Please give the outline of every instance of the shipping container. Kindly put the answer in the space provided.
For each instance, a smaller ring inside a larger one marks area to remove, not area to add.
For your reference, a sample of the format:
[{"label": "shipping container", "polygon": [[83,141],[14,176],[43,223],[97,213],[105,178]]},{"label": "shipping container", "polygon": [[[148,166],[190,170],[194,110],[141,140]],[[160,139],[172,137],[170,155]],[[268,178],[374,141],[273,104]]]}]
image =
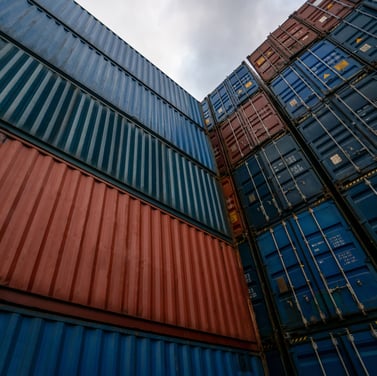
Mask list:
[{"label": "shipping container", "polygon": [[281,51],[268,39],[267,39],[253,52],[247,58],[250,63],[265,82],[269,82],[271,80],[281,71],[286,67],[289,61]]},{"label": "shipping container", "polygon": [[286,376],[287,374],[283,365],[280,352],[276,349],[272,350],[269,350],[264,353],[265,354],[268,371],[270,376]]},{"label": "shipping container", "polygon": [[280,132],[284,129],[285,125],[273,105],[264,92],[260,91],[246,100],[235,112],[219,125],[219,129],[221,133],[229,161],[233,167],[234,167],[254,150],[256,146]]},{"label": "shipping container", "polygon": [[377,242],[377,171],[374,171],[374,173],[363,177],[345,187],[344,196],[352,208],[363,228],[369,233],[370,237],[368,241],[372,243],[376,246]]},{"label": "shipping container", "polygon": [[212,148],[216,163],[218,174],[222,176],[227,174],[227,170],[228,168],[220,138],[218,134],[216,129],[213,129],[209,130],[208,135]]},{"label": "shipping container", "polygon": [[226,79],[235,107],[239,106],[243,101],[253,94],[258,90],[259,86],[256,81],[246,63],[242,62],[240,66],[235,69]]},{"label": "shipping container", "polygon": [[377,168],[377,141],[375,131],[369,127],[369,129],[358,119],[353,116],[348,116],[343,112],[337,109],[333,101],[328,103],[324,103],[304,120],[298,127],[299,132],[302,134],[306,142],[315,154],[317,159],[322,165],[330,176],[334,183],[342,183],[356,179],[371,170]]},{"label": "shipping container", "polygon": [[376,322],[368,322],[357,325],[347,326],[322,332],[309,336],[291,340],[292,345],[290,350],[296,369],[298,375],[312,376],[333,374],[340,375],[374,375],[377,362],[377,329]]},{"label": "shipping container", "polygon": [[232,232],[235,238],[239,238],[247,232],[247,227],[244,222],[242,212],[231,177],[225,176],[220,181],[225,200],[228,213],[229,221],[231,225]]},{"label": "shipping container", "polygon": [[175,107],[188,117],[198,124],[202,124],[200,113],[199,103],[194,98],[175,82],[147,59],[143,56],[87,11],[74,1],[70,0],[30,0],[29,2],[45,12],[47,16],[51,16],[64,27],[69,30],[116,65],[128,72],[157,94]]},{"label": "shipping container", "polygon": [[224,80],[209,96],[209,101],[213,109],[215,116],[217,124],[222,121],[229,115],[234,112],[235,108],[230,96],[229,90],[226,85]]},{"label": "shipping container", "polygon": [[308,208],[298,214],[294,213],[279,224],[271,228],[258,236],[257,241],[265,267],[274,301],[284,330],[300,329],[305,330],[308,326],[323,325],[331,320],[338,322],[352,316],[361,318],[377,309],[377,297],[375,293],[377,286],[377,272],[363,249],[355,237],[350,227],[332,201],[328,201],[316,206]]},{"label": "shipping container", "polygon": [[352,53],[360,57],[366,61],[372,64],[376,63],[377,59],[377,8],[375,2],[364,1],[361,6],[357,8],[339,24],[337,28],[331,33],[331,37]]},{"label": "shipping container", "polygon": [[328,32],[338,25],[342,18],[343,18],[351,12],[355,5],[360,0],[309,0],[294,13],[295,16],[311,25],[321,32]]},{"label": "shipping container", "polygon": [[250,227],[255,228],[261,228],[277,220],[288,213],[294,208],[303,204],[307,205],[312,200],[316,200],[323,192],[322,184],[310,164],[297,144],[290,135],[286,135],[276,140],[272,141],[238,167],[234,174],[235,184]]},{"label": "shipping container", "polygon": [[268,37],[283,53],[290,60],[299,53],[306,47],[319,38],[318,34],[306,26],[301,22],[293,17],[289,17],[286,21],[268,36]]},{"label": "shipping container", "polygon": [[211,129],[215,124],[211,113],[209,101],[208,97],[201,102],[201,109],[204,120],[205,127],[208,129]]},{"label": "shipping container", "polygon": [[361,71],[363,66],[348,54],[328,41],[324,40],[316,43],[299,57],[277,77],[272,82],[270,86],[275,95],[292,119],[296,119],[310,110],[324,97]]},{"label": "shipping container", "polygon": [[[144,126],[175,145],[200,162],[207,164],[197,153],[198,145],[205,145],[205,135],[202,128],[197,125],[162,98],[145,86],[126,71],[118,67],[74,34],[55,21],[52,17],[48,17],[25,0],[1,0],[0,18],[1,32],[21,45],[44,62],[78,84],[82,89],[87,90],[100,99],[109,103],[117,109],[134,118]],[[19,48],[7,46],[2,41],[3,49],[2,54],[5,59],[15,58],[16,61],[11,60],[13,69],[16,64],[21,70],[22,64],[16,58],[23,58]],[[6,65],[8,61],[4,61],[1,65]]]},{"label": "shipping container", "polygon": [[144,376],[155,375],[211,375],[216,376],[235,375],[264,376],[261,358],[248,352],[217,346],[212,346],[201,343],[121,329],[117,327],[76,320],[61,316],[21,309],[5,305],[0,305],[0,346],[2,350],[0,356],[0,375],[32,375],[136,375]]},{"label": "shipping container", "polygon": [[[156,323],[161,323],[204,333],[215,333],[221,336],[240,339],[256,344],[256,336],[246,294],[242,273],[235,250],[227,243],[153,206],[46,155],[33,147],[27,147],[18,141],[3,137],[0,149],[0,196],[2,200],[0,211],[0,285],[13,289],[91,308],[103,310]],[[208,201],[213,205],[213,198],[208,197]]]},{"label": "shipping container", "polygon": [[251,301],[257,324],[258,330],[262,339],[262,343],[267,340],[273,340],[274,333],[267,307],[263,290],[262,289],[262,285],[256,264],[249,245],[247,241],[238,244],[238,249],[241,259],[242,265],[244,270],[244,274],[248,289],[250,301]]},{"label": "shipping container", "polygon": [[[193,162],[171,146],[150,134],[122,115],[39,63],[26,54],[10,44],[5,44],[1,50],[3,59],[0,58],[1,75],[0,80],[0,119],[7,123],[1,125],[19,133],[35,142],[42,142],[44,147],[53,149],[53,153],[59,152],[75,163],[80,163],[93,172],[113,181],[122,186],[189,218],[224,234],[229,233],[219,186],[213,174],[199,165]],[[206,135],[203,134],[202,144],[197,144],[191,139],[183,140],[187,145],[191,144],[194,149],[209,161],[213,158]]]}]

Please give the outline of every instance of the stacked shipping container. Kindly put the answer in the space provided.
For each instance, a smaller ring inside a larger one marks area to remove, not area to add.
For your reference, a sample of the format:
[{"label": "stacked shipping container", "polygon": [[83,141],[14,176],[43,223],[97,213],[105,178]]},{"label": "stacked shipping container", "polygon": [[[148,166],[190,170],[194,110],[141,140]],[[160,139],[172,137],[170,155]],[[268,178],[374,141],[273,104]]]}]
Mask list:
[{"label": "stacked shipping container", "polygon": [[[211,118],[217,121],[209,130],[212,142],[218,151],[216,161],[221,164],[222,179],[233,180],[242,210],[247,223],[242,232],[233,228],[234,238],[238,243],[251,299],[271,372],[277,372],[275,342],[284,360],[286,371],[312,375],[338,370],[347,374],[371,374],[373,363],[377,361],[375,320],[377,312],[375,292],[377,287],[376,254],[377,171],[376,100],[377,87],[375,66],[377,18],[377,8],[373,1],[309,0],[273,33],[247,58],[262,81],[255,79],[259,90],[226,110],[226,116]],[[214,115],[219,108],[212,94],[206,99]],[[250,105],[258,103],[258,96],[266,98],[269,109]],[[226,87],[228,77],[219,87]],[[246,117],[247,109],[254,112]],[[288,354],[282,350],[288,347]]]},{"label": "stacked shipping container", "polygon": [[[3,203],[0,209],[0,317],[1,374],[52,373],[106,374],[127,372],[148,375],[153,371],[162,374],[263,374],[259,339],[241,270],[239,257],[230,244],[229,222],[241,226],[241,217],[230,193],[225,203],[215,172],[215,165],[209,141],[203,128],[199,103],[167,76],[72,0],[0,0],[0,193]],[[240,97],[253,86],[243,68],[233,77],[231,87]],[[225,210],[226,205],[233,211],[229,221]]]}]

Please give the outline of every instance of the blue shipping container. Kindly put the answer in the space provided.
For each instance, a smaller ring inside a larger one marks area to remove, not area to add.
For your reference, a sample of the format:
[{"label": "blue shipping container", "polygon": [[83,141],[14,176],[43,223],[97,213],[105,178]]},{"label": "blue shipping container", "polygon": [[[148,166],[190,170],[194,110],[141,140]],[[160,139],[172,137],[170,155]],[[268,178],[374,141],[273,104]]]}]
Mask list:
[{"label": "blue shipping container", "polygon": [[264,295],[262,289],[261,281],[260,281],[255,263],[249,246],[247,242],[245,242],[238,245],[238,248],[242,264],[250,298],[257,323],[258,329],[262,339],[271,339],[273,336],[273,331],[266,304]]},{"label": "blue shipping container", "polygon": [[286,69],[271,82],[271,89],[275,94],[292,119],[297,119],[313,108],[322,98],[351,78],[361,70],[363,66],[339,48],[324,39],[314,45],[299,57]]},{"label": "blue shipping container", "polygon": [[73,0],[29,0],[29,2],[43,9],[57,20],[64,26],[80,36],[86,43],[91,45],[107,58],[124,69],[129,72],[148,87],[174,106],[178,108],[181,112],[197,123],[202,125],[199,104],[195,99],[174,81],[148,60]]},{"label": "blue shipping container", "polygon": [[294,214],[284,221],[257,237],[258,244],[265,266],[274,300],[279,314],[282,326],[286,330],[301,328],[326,322],[332,320],[341,320],[348,316],[355,315],[363,315],[377,308],[377,273],[339,211],[331,200],[318,206],[309,208],[299,214]]},{"label": "blue shipping container", "polygon": [[256,228],[261,228],[275,221],[280,217],[290,212],[293,208],[318,197],[322,193],[323,187],[315,172],[295,141],[289,134],[271,142],[237,168],[234,174],[237,189],[250,226]]},{"label": "blue shipping container", "polygon": [[214,123],[210,108],[209,100],[210,99],[206,98],[201,102],[201,109],[204,120],[205,127],[208,129],[211,129],[214,125]]},{"label": "blue shipping container", "polygon": [[203,344],[124,330],[114,327],[74,320],[58,316],[32,312],[1,305],[0,316],[0,375],[28,375],[138,375],[142,376],[157,375],[203,375],[208,376],[237,375],[260,376],[264,374],[260,358],[247,352],[231,350],[227,348],[210,346]]},{"label": "blue shipping container", "polygon": [[361,6],[353,10],[353,12],[340,23],[336,29],[331,33],[331,37],[354,54],[360,57],[366,61],[373,64],[377,61],[377,8],[375,2],[364,1]]},{"label": "blue shipping container", "polygon": [[230,89],[231,96],[233,100],[236,107],[238,106],[245,100],[257,91],[259,87],[257,83],[250,70],[244,62],[227,77],[226,81]]},{"label": "blue shipping container", "polygon": [[[324,103],[311,114],[299,125],[298,129],[314,153],[334,182],[339,183],[352,180],[377,167],[377,139],[371,126],[366,128],[365,121],[361,121],[359,116],[346,109],[346,113],[336,108],[336,103],[342,99],[339,93],[339,99],[329,103]],[[370,118],[365,120],[369,122]]]},{"label": "blue shipping container", "polygon": [[[134,118],[144,126],[175,145],[190,156],[209,168],[214,169],[213,161],[208,163],[208,148],[206,136],[202,129],[159,96],[133,77],[126,71],[118,67],[62,25],[33,6],[25,0],[0,0],[0,30],[5,34],[36,54],[49,64],[65,73],[70,79],[79,82],[85,90],[90,90],[99,98],[111,103],[115,107],[129,116]],[[201,150],[202,145],[207,146]]]},{"label": "blue shipping container", "polygon": [[377,174],[364,177],[361,182],[351,187],[344,192],[345,197],[351,206],[359,221],[368,232],[370,236],[370,241],[374,243],[377,247]]},{"label": "blue shipping container", "polygon": [[371,322],[332,330],[315,334],[311,336],[292,341],[299,344],[291,346],[290,350],[298,375],[310,376],[325,375],[374,375],[376,370],[377,358],[377,327],[375,322]]},{"label": "blue shipping container", "polygon": [[[229,234],[228,226],[223,201],[216,178],[205,169],[200,167],[160,140],[139,127],[128,119],[99,101],[37,61],[10,43],[0,42],[0,117],[11,131],[18,130],[22,135],[43,142],[43,147],[53,148],[53,152],[60,151],[63,158],[73,159],[73,163],[82,162],[83,168],[91,171],[127,190],[135,193],[150,201],[171,209],[179,214],[195,220],[210,229],[215,229],[224,234]],[[203,147],[210,151],[208,146],[194,145],[198,148]]]},{"label": "blue shipping container", "polygon": [[209,96],[209,100],[214,112],[217,124],[219,123],[232,113],[234,112],[235,108],[233,103],[231,99],[229,91],[224,80],[224,82],[219,85]]}]

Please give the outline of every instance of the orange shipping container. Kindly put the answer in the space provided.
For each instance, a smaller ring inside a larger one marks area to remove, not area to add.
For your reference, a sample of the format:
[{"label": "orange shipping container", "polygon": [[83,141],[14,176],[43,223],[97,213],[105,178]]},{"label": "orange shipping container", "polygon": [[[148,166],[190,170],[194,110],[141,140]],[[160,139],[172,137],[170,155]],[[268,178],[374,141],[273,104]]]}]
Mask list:
[{"label": "orange shipping container", "polygon": [[0,195],[2,202],[0,209],[0,284],[14,289],[120,314],[197,331],[238,339],[256,344],[256,334],[247,300],[246,291],[236,253],[230,245],[130,195],[93,178],[33,148],[27,147],[19,141],[2,137],[0,144]]}]

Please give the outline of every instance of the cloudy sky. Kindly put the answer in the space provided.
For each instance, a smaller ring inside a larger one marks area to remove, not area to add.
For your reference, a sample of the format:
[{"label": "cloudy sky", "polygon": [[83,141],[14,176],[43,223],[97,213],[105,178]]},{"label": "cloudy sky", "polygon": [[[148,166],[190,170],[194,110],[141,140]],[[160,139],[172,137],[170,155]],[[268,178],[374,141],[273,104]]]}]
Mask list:
[{"label": "cloudy sky", "polygon": [[295,10],[304,3],[304,0],[105,0],[76,0],[85,8],[182,86],[199,101],[210,92],[228,75],[280,24]]}]

